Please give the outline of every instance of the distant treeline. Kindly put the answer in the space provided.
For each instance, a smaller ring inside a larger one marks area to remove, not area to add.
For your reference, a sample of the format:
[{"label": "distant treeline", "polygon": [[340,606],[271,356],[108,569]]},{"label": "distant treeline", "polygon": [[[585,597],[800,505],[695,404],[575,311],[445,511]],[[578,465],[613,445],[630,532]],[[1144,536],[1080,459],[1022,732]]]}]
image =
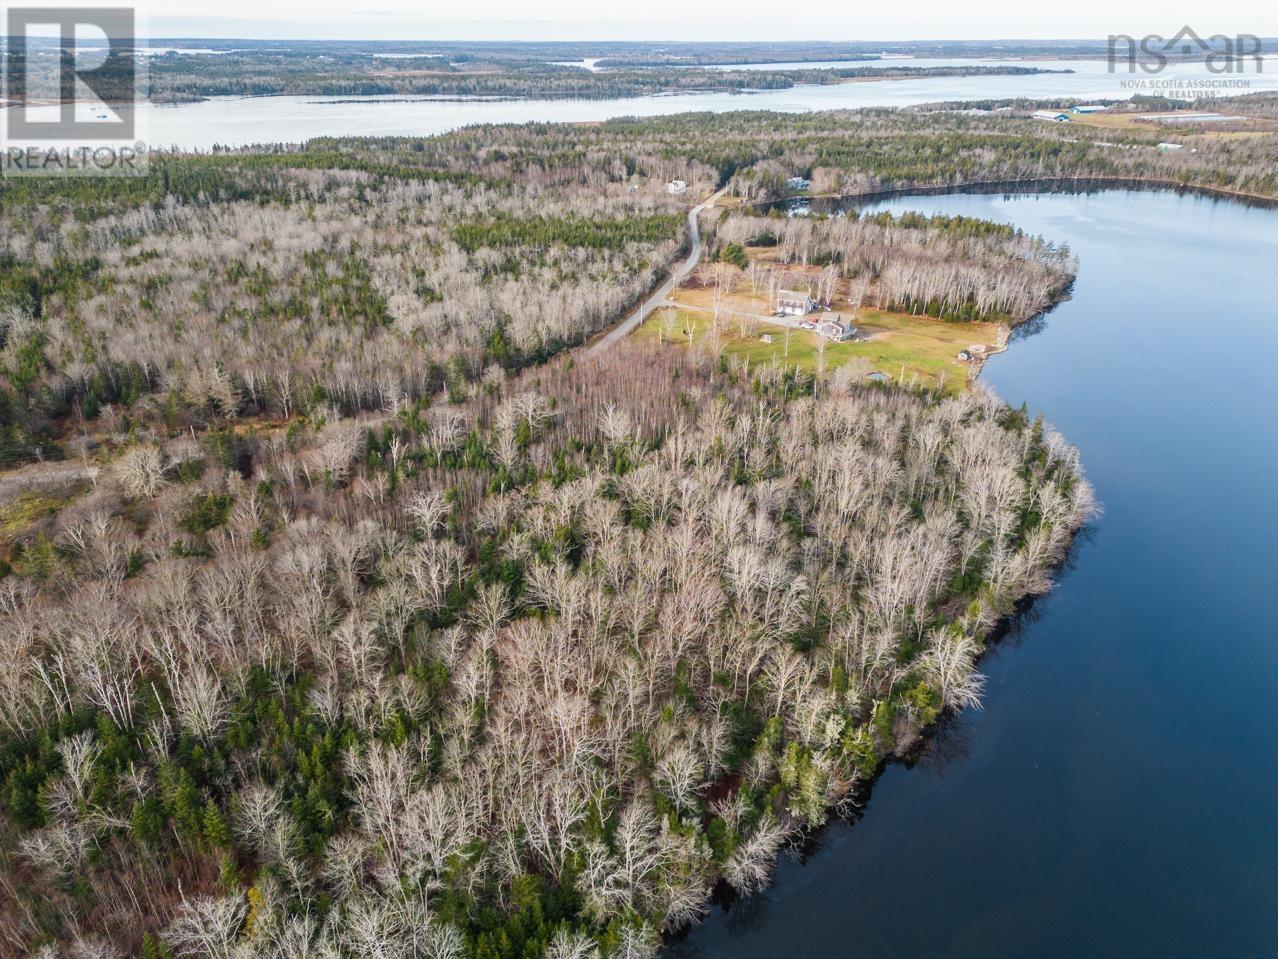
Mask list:
[{"label": "distant treeline", "polygon": [[788,88],[803,84],[831,84],[851,79],[953,76],[1020,75],[1047,72],[1025,66],[875,67],[802,70],[711,70],[690,65],[643,68],[627,63],[624,68],[594,71],[537,61],[492,60],[388,59],[359,54],[317,54],[272,50],[231,52],[223,55],[168,55],[152,58],[150,73],[150,97],[157,102],[178,101],[214,96],[303,95],[354,96],[404,95],[478,97],[611,98],[700,91],[739,92]]}]

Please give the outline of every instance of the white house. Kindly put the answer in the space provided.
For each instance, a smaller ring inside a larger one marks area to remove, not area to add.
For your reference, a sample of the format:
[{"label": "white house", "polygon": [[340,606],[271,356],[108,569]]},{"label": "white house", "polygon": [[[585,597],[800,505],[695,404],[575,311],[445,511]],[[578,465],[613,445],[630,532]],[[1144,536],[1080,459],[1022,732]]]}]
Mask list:
[{"label": "white house", "polygon": [[687,186],[685,181],[676,179],[670,182],[667,187],[668,194],[682,194],[686,192]]},{"label": "white house", "polygon": [[1054,122],[1069,122],[1069,115],[1063,111],[1045,110],[1037,110],[1032,115],[1033,119]]},{"label": "white house", "polygon": [[781,315],[804,315],[816,309],[817,305],[810,295],[804,292],[785,290],[780,290],[777,295],[776,314]]},{"label": "white house", "polygon": [[799,176],[792,176],[787,181],[787,187],[793,191],[807,190],[810,186],[810,181]]}]

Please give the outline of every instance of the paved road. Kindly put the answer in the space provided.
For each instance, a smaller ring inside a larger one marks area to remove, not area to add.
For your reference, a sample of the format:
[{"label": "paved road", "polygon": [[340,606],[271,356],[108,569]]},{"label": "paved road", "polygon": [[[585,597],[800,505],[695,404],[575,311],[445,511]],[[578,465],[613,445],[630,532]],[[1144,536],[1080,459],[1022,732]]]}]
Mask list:
[{"label": "paved road", "polygon": [[634,331],[651,311],[663,305],[673,291],[696,268],[702,253],[702,246],[697,219],[700,213],[713,204],[726,193],[729,188],[725,187],[689,211],[687,219],[691,246],[687,258],[673,270],[666,282],[638,306],[631,314],[588,347],[586,351],[587,355],[594,355],[610,347]]}]

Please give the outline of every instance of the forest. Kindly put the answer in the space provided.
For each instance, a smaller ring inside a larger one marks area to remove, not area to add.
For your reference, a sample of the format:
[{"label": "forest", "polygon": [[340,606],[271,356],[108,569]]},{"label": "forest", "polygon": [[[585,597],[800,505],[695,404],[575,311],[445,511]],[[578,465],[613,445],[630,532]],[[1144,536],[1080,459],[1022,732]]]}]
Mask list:
[{"label": "forest", "polygon": [[[1028,118],[1035,109],[1060,105],[1036,100],[992,103],[792,114],[746,110],[721,114],[690,113],[648,118],[624,118],[591,125],[534,124],[474,127],[412,143],[386,138],[359,143],[358,150],[412,156],[414,164],[462,176],[517,178],[537,169],[575,168],[584,152],[607,164],[607,177],[624,178],[666,167],[674,171],[685,161],[705,168],[745,203],[761,204],[789,197],[788,178],[798,175],[811,181],[811,193],[850,196],[913,188],[938,188],[975,183],[1076,178],[1118,178],[1223,190],[1270,198],[1278,197],[1278,134],[1224,137],[1180,126],[1173,136],[1184,148],[1175,152],[1157,149],[1170,133],[1148,125],[1106,128],[1072,124],[1048,124]],[[1210,109],[1265,120],[1278,112],[1273,94],[1211,100]],[[339,140],[313,140],[307,150],[353,151],[357,145]]]},{"label": "forest", "polygon": [[[453,97],[613,98],[688,92],[775,90],[802,84],[830,84],[855,79],[949,76],[1022,75],[1060,71],[1013,64],[910,65],[909,57],[1104,56],[1105,50],[1094,43],[1024,44],[937,43],[933,44],[741,43],[400,42],[152,39],[150,54],[134,54],[147,97],[157,103],[188,102],[214,96],[313,95],[360,97],[391,95]],[[56,98],[56,44],[37,38],[24,52],[30,68],[14,72],[15,87],[8,92],[36,98]],[[847,68],[805,69],[804,62],[847,62]],[[881,64],[885,52],[904,59]],[[755,66],[747,71],[706,67]],[[0,49],[0,69],[10,53]],[[785,65],[776,69],[758,69],[765,64]]]},{"label": "forest", "polygon": [[[172,158],[155,164],[146,180],[8,181],[0,252],[4,380],[0,387],[1,454],[6,461],[37,456],[65,422],[118,416],[127,431],[136,399],[181,395],[180,407],[227,415],[292,415],[321,398],[349,414],[447,390],[462,393],[492,365],[511,369],[546,357],[604,327],[653,282],[683,244],[683,209],[663,185],[674,174],[705,190],[715,175],[693,163],[661,163],[641,188],[594,166],[586,154],[570,167],[525,173],[517,182],[414,167],[412,151],[373,151],[349,156],[332,153]],[[183,419],[179,410],[156,414],[175,424]]]},{"label": "forest", "polygon": [[[1007,320],[1016,325],[1052,307],[1073,281],[1078,263],[1066,247],[1057,247],[1037,237],[1030,237],[1012,227],[964,217],[876,214],[852,215],[829,218],[731,215],[714,225],[717,259],[738,264],[753,292],[782,288],[793,288],[805,281],[792,279],[785,266],[822,267],[811,292],[817,302],[828,303],[836,286],[845,279],[850,284],[852,305],[873,304],[877,308],[956,321]],[[745,248],[771,248],[770,266],[744,257]]]},{"label": "forest", "polygon": [[[0,452],[0,953],[55,959],[303,957],[642,957],[703,912],[718,882],[746,895],[764,886],[780,849],[852,803],[886,758],[908,752],[942,712],[980,703],[979,655],[994,628],[1025,598],[1041,593],[1094,504],[1076,452],[1050,426],[975,386],[957,395],[872,383],[851,366],[812,372],[629,343],[595,357],[577,349],[654,286],[683,246],[687,207],[722,184],[757,197],[774,172],[827,169],[894,182],[931,175],[938,160],[898,152],[931,121],[939,143],[994,142],[993,119],[873,112],[858,116],[672,118],[578,126],[479,127],[432,139],[341,139],[201,156],[157,155],[141,179],[0,180]],[[764,239],[786,260],[873,278],[867,294],[1021,313],[1073,268],[1069,252],[982,221],[850,217],[805,223],[738,210],[715,222],[710,249]],[[1085,165],[1092,155],[1009,117],[1002,150],[976,153],[988,166],[1030,165],[1055,149]]]},{"label": "forest", "polygon": [[[857,114],[790,116],[751,113],[616,121],[595,126],[537,124],[471,128],[431,139],[316,140],[302,148],[268,148],[201,156],[155,155],[146,178],[0,179],[0,248],[4,378],[0,385],[0,457],[6,462],[54,455],[67,423],[118,415],[127,429],[137,399],[180,393],[186,406],[225,414],[290,416],[320,396],[348,414],[439,391],[463,392],[492,366],[510,370],[542,359],[604,328],[657,279],[682,246],[684,202],[664,187],[679,178],[698,196],[725,182],[745,200],[788,192],[783,178],[798,172],[812,175],[814,189],[854,190],[992,177],[1114,172],[1108,161],[1121,156],[1131,173],[1191,177],[1211,184],[1230,176],[1239,187],[1262,188],[1274,178],[1272,165],[1254,179],[1246,160],[1273,150],[1269,137],[1227,140],[1181,157],[1143,146],[1110,151],[1018,119],[869,110]],[[961,315],[969,301],[1026,315],[1060,284],[1030,257],[979,291],[966,270],[957,302],[944,309]],[[927,311],[938,289],[910,287],[902,255],[885,274],[898,279],[897,306]],[[795,224],[783,231],[799,259],[834,256],[836,251],[811,247],[814,228]],[[940,277],[944,271],[910,269],[911,277]],[[870,264],[845,262],[849,275]]]},{"label": "forest", "polygon": [[[771,201],[788,195],[786,180],[796,173],[810,179],[812,193],[851,196],[922,187],[937,188],[967,184],[1080,178],[1141,180],[1170,185],[1197,186],[1271,198],[1278,195],[1278,135],[1222,137],[1210,131],[1175,130],[1174,138],[1182,150],[1162,151],[1157,145],[1169,137],[1167,130],[1089,127],[1079,124],[1048,124],[1026,118],[1033,110],[1054,104],[1022,101],[939,105],[902,110],[880,110],[804,115],[730,114],[704,119],[704,125],[721,136],[707,135],[707,146],[744,153],[752,159],[735,167],[734,193],[751,202]],[[1274,96],[1214,99],[1209,109],[1262,118],[1273,108]],[[778,138],[767,146],[755,137],[765,121]],[[668,124],[696,122],[686,116],[667,119]]]},{"label": "forest", "polygon": [[896,79],[914,77],[1006,75],[1028,75],[1053,71],[1024,66],[854,67],[829,69],[723,70],[684,66],[666,68],[610,67],[591,70],[551,63],[471,60],[453,63],[431,57],[384,60],[357,53],[346,58],[300,56],[286,52],[235,52],[220,56],[155,56],[149,65],[150,99],[156,102],[185,102],[215,96],[314,95],[354,97],[395,95],[440,97],[613,98],[701,92],[734,92],[785,89],[801,84],[826,85],[856,79]]},{"label": "forest", "polygon": [[955,400],[773,370],[743,371],[655,351],[534,367],[453,402],[444,397],[351,417],[322,402],[286,424],[221,422],[206,431],[132,432],[90,484],[11,551],[12,573],[1,582],[0,746],[6,842],[0,874],[0,939],[14,951],[45,940],[44,955],[113,956],[120,948],[151,956],[647,956],[665,932],[697,918],[716,879],[747,893],[765,883],[774,855],[797,830],[817,826],[884,757],[904,748],[944,709],[980,701],[974,661],[990,628],[1020,597],[1048,589],[1048,573],[1093,507],[1074,452],[1054,433],[978,389]]}]

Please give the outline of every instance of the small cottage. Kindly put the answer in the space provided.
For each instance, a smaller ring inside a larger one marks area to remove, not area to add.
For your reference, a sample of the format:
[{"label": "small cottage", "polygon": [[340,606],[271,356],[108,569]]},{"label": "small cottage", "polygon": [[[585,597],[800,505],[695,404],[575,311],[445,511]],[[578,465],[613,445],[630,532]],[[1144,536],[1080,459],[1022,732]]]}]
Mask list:
[{"label": "small cottage", "polygon": [[667,189],[668,193],[674,195],[686,193],[687,187],[686,181],[681,180],[673,180],[668,184]]},{"label": "small cottage", "polygon": [[856,333],[856,328],[852,323],[844,321],[837,317],[822,320],[817,326],[816,332],[827,339],[837,342],[842,342],[853,339]]}]

